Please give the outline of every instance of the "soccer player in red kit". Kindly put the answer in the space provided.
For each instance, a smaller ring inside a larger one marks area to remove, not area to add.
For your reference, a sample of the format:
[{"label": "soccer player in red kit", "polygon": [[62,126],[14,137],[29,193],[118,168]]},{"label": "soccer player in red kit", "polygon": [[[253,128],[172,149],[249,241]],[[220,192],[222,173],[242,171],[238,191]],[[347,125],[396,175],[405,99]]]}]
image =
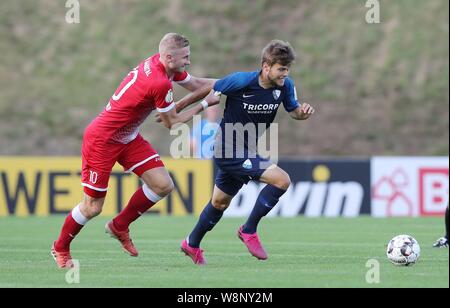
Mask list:
[{"label": "soccer player in red kit", "polygon": [[[71,211],[66,218],[58,239],[52,244],[51,253],[60,269],[73,266],[70,250],[70,243],[88,221],[101,213],[106,195],[110,174],[115,163],[121,164],[126,172],[133,172],[142,179],[144,185],[136,191],[125,208],[112,220],[106,224],[105,231],[120,242],[125,252],[132,256],[137,256],[138,252],[130,239],[128,226],[136,219],[173,190],[174,185],[157,152],[139,133],[139,127],[155,108],[163,124],[169,129],[175,124],[189,121],[193,116],[209,106],[206,100],[183,113],[177,113],[173,99],[172,81],[176,82],[193,93],[191,99],[195,100],[205,96],[210,90],[213,84],[213,79],[199,78],[189,75],[185,69],[190,63],[189,41],[183,36],[175,33],[168,33],[162,39],[159,45],[159,52],[143,61],[125,77],[110,99],[104,110],[89,124],[84,133],[82,147],[82,185],[84,189],[84,200]],[[210,105],[218,104],[220,98],[216,98]]]}]

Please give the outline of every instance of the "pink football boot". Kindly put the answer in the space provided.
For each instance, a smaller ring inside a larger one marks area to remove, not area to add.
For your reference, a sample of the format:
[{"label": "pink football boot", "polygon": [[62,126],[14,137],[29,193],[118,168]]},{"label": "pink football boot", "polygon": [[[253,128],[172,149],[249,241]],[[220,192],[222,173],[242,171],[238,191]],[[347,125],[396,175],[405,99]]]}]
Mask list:
[{"label": "pink football boot", "polygon": [[190,246],[189,245],[186,239],[182,241],[181,245],[181,249],[185,254],[191,258],[194,263],[195,264],[202,265],[206,265],[206,261],[203,256],[203,250],[199,248],[195,248]]},{"label": "pink football boot", "polygon": [[256,232],[254,234],[250,234],[244,233],[242,231],[243,226],[241,226],[238,230],[237,234],[238,236],[241,240],[247,247],[250,253],[255,257],[260,260],[265,260],[268,258],[267,254],[262,246],[258,236]]}]

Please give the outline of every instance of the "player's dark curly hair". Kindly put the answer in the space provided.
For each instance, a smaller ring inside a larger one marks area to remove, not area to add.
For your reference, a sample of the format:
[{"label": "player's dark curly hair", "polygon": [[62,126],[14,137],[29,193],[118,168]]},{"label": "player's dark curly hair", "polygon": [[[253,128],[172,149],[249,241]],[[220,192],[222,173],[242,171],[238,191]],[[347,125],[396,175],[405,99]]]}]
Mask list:
[{"label": "player's dark curly hair", "polygon": [[295,61],[296,55],[291,45],[287,42],[279,40],[272,40],[269,44],[265,46],[262,52],[261,60],[261,64],[267,63],[270,67],[277,63],[284,66],[288,66]]}]

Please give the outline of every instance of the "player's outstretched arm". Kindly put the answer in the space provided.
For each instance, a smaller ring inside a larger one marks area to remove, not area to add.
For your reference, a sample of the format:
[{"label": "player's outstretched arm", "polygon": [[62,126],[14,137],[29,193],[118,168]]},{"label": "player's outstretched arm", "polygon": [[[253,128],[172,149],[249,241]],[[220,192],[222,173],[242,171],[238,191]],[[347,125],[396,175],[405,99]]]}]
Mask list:
[{"label": "player's outstretched arm", "polygon": [[296,109],[289,113],[291,117],[297,120],[305,120],[309,118],[315,111],[315,109],[310,105],[306,103],[303,103],[302,105],[296,108]]},{"label": "player's outstretched arm", "polygon": [[220,92],[216,92],[213,90],[211,90],[208,96],[200,103],[196,105],[192,108],[181,113],[176,113],[178,112],[174,108],[167,112],[160,113],[160,118],[163,125],[170,129],[177,123],[184,123],[190,121],[194,115],[198,114],[205,109],[212,106],[219,104],[220,100]]},{"label": "player's outstretched arm", "polygon": [[176,103],[176,110],[178,113],[180,112],[187,107],[200,100],[204,98],[211,90],[213,85],[208,84],[204,86],[199,88],[193,92],[188,94],[178,101]]},{"label": "player's outstretched arm", "polygon": [[211,89],[217,80],[218,79],[206,78],[200,78],[192,76],[191,77],[187,82],[180,83],[179,85],[191,92],[193,92],[200,89],[206,87],[210,87]]}]

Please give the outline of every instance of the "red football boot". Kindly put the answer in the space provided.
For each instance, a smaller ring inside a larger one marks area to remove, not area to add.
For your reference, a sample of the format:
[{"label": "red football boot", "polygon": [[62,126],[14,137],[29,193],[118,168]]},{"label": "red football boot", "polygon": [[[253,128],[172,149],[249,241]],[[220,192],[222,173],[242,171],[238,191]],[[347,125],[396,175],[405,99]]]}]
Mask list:
[{"label": "red football boot", "polygon": [[115,228],[112,220],[105,225],[105,232],[110,234],[110,236],[116,239],[121,243],[123,250],[131,256],[136,257],[138,256],[138,252],[129,236],[129,230],[124,231],[120,231]]},{"label": "red football boot", "polygon": [[59,268],[63,269],[64,268],[72,268],[73,266],[72,258],[70,252],[71,251],[56,251],[55,246],[55,242],[54,242],[51,248],[51,254],[55,261],[58,267]]}]

